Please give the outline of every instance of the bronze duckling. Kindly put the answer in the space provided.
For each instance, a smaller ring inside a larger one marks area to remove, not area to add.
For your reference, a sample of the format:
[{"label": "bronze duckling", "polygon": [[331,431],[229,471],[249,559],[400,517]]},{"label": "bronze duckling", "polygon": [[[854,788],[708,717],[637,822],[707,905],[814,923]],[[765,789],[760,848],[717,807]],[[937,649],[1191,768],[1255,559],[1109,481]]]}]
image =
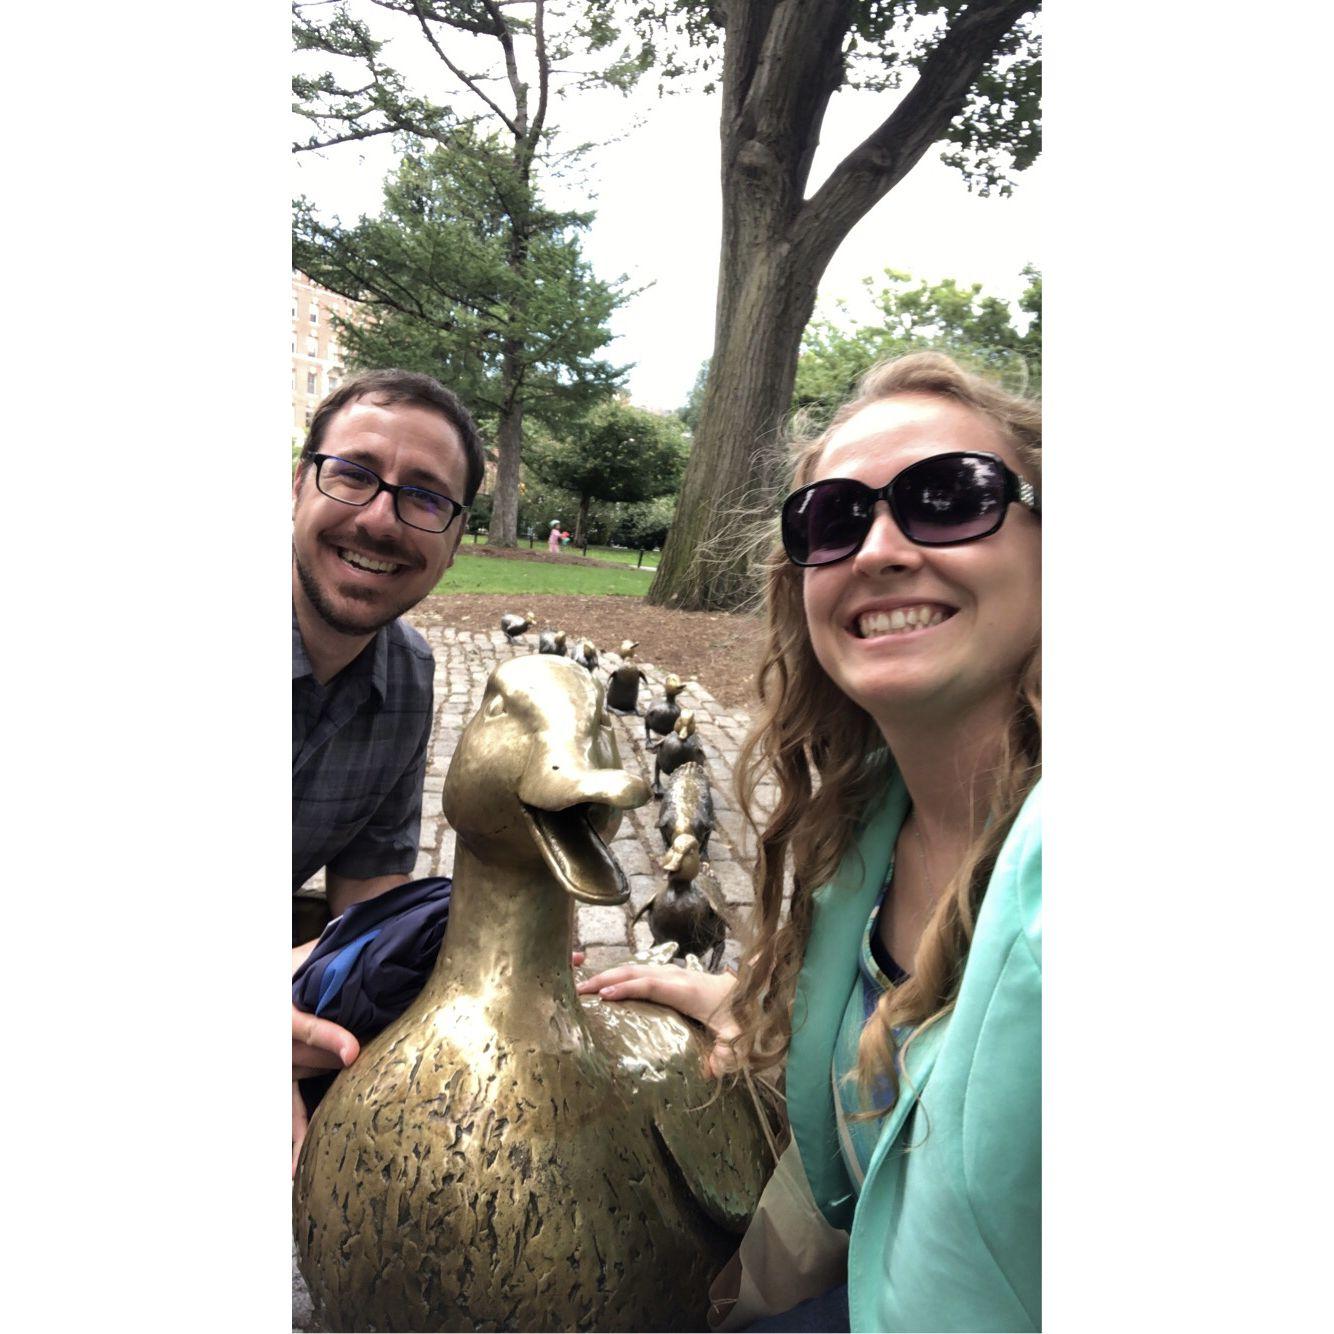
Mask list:
[{"label": "bronze duckling", "polygon": [[657,704],[650,705],[645,714],[645,748],[652,748],[652,732],[664,737],[671,734],[681,713],[681,706],[676,702],[676,698],[684,688],[684,684],[676,674],[672,673],[665,678],[664,684],[665,702]]},{"label": "bronze duckling", "polygon": [[658,864],[669,873],[669,879],[647,906],[648,922],[655,946],[674,941],[683,957],[693,954],[702,961],[708,954],[707,971],[716,971],[722,959],[728,925],[720,890],[701,856],[695,835],[687,833],[678,836]]},{"label": "bronze duckling", "polygon": [[299,1263],[324,1328],[395,1330],[697,1330],[706,1328],[707,1288],[737,1246],[771,1165],[761,1125],[742,1087],[717,1087],[705,1071],[709,1043],[700,1028],[661,1006],[578,997],[570,961],[575,900],[615,905],[629,897],[625,875],[606,847],[623,810],[647,801],[647,785],[621,768],[599,683],[567,659],[534,653],[505,661],[491,674],[481,706],[462,733],[445,783],[442,808],[458,839],[449,927],[434,972],[415,1002],[342,1072],[312,1118],[294,1181],[294,1223]]},{"label": "bronze duckling", "polygon": [[694,835],[701,858],[706,857],[708,844],[714,823],[714,809],[707,769],[703,763],[693,760],[680,764],[671,774],[660,809],[657,824],[665,848],[671,848],[678,837],[684,834]]},{"label": "bronze duckling", "polygon": [[592,640],[585,638],[580,640],[578,644],[570,653],[570,659],[585,669],[591,674],[596,669],[598,658],[598,652]]},{"label": "bronze duckling", "polygon": [[510,613],[503,614],[500,621],[500,625],[508,640],[512,642],[528,630],[535,622],[535,615],[531,611],[521,615]]},{"label": "bronze duckling", "polygon": [[619,652],[621,664],[609,672],[607,685],[606,702],[608,708],[621,713],[636,713],[638,692],[641,680],[647,680],[647,676],[638,663],[632,661],[633,654],[638,645],[633,641],[622,641]]},{"label": "bronze duckling", "polygon": [[562,630],[547,630],[539,633],[538,652],[542,654],[549,654],[564,656],[566,652],[566,632]]},{"label": "bronze duckling", "polygon": [[653,796],[660,798],[664,795],[661,785],[661,775],[672,773],[683,764],[694,761],[702,764],[704,760],[703,744],[695,733],[695,721],[693,710],[683,710],[677,720],[673,734],[665,738],[656,752],[653,785]]}]

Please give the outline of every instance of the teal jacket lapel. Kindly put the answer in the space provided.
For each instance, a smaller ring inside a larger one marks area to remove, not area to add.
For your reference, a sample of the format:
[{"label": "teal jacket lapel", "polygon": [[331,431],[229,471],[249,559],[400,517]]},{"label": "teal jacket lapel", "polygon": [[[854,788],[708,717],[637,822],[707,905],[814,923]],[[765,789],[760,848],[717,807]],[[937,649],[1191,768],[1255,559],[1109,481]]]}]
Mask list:
[{"label": "teal jacket lapel", "polygon": [[[788,1115],[814,1197],[831,1225],[850,1230],[855,1199],[853,1188],[843,1165],[830,1090],[830,1069],[839,1026],[856,979],[861,934],[891,865],[894,845],[908,808],[908,794],[896,771],[886,795],[870,815],[831,882],[816,892],[812,924],[793,1006],[793,1032],[787,1065]],[[890,1121],[900,1126],[908,1108],[895,1107]]]}]

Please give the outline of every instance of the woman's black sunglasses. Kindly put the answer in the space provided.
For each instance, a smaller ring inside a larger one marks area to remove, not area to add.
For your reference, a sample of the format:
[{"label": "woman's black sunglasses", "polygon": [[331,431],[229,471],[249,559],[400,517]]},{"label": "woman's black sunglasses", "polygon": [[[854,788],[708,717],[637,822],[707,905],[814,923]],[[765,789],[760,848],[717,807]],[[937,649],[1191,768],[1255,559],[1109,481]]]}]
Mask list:
[{"label": "woman's black sunglasses", "polygon": [[910,465],[877,490],[850,478],[833,478],[812,483],[788,495],[781,510],[782,543],[792,563],[805,567],[833,564],[858,552],[873,525],[875,503],[883,498],[903,535],[915,544],[926,546],[959,545],[989,536],[1001,527],[1010,502],[1018,502],[1040,516],[1040,498],[1034,486],[1013,472],[999,457],[988,453],[959,452],[936,455]]}]

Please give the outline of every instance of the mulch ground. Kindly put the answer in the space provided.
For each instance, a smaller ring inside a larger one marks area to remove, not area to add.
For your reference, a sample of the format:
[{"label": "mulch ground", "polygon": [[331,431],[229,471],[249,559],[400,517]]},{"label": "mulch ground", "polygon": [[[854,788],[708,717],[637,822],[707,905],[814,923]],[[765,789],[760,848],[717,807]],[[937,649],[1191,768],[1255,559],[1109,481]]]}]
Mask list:
[{"label": "mulch ground", "polygon": [[[637,642],[635,657],[666,672],[674,671],[684,680],[696,679],[726,708],[754,709],[753,681],[763,642],[763,623],[759,616],[680,611],[650,606],[636,598],[621,596],[443,594],[428,597],[411,613],[410,620],[448,624],[463,630],[498,630],[502,613],[536,613],[537,624],[524,638],[535,647],[538,630],[564,629],[569,647],[579,638],[590,638],[600,650],[615,653],[625,638]],[[504,551],[468,544],[468,552],[503,559],[571,562],[605,566],[609,563],[567,554],[555,557],[522,548]]]}]

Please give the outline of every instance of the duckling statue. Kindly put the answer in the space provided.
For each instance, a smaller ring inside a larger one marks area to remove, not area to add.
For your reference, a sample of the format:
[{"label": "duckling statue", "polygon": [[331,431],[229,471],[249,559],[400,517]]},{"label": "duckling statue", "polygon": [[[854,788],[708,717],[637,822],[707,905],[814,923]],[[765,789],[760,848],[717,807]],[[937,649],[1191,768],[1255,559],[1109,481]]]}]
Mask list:
[{"label": "duckling statue", "polygon": [[633,641],[625,640],[620,647],[619,654],[622,660],[620,665],[608,673],[606,703],[608,708],[619,713],[636,713],[638,692],[641,680],[647,680],[647,676],[638,663],[632,661],[633,654],[638,645]]},{"label": "duckling statue", "polygon": [[592,640],[585,638],[580,640],[577,646],[570,652],[570,659],[585,669],[591,674],[597,668],[598,652]]},{"label": "duckling statue", "polygon": [[449,928],[433,973],[414,1003],[344,1070],[313,1115],[294,1181],[294,1238],[317,1318],[329,1330],[705,1330],[708,1288],[737,1245],[772,1164],[758,1114],[741,1085],[718,1088],[705,1070],[709,1043],[702,1029],[661,1006],[578,997],[570,961],[575,901],[616,905],[629,897],[627,877],[606,847],[623,811],[648,800],[646,783],[622,769],[599,682],[567,659],[534,653],[501,662],[489,679],[480,709],[462,732],[445,784],[442,810],[458,838]]},{"label": "duckling statue", "polygon": [[672,673],[665,678],[664,684],[665,702],[651,705],[645,712],[645,746],[650,749],[655,744],[650,734],[655,733],[662,738],[671,734],[681,713],[681,706],[676,703],[676,698],[684,688],[684,684],[676,674]]},{"label": "duckling statue", "polygon": [[668,872],[669,879],[641,913],[647,911],[650,930],[656,946],[672,940],[683,957],[711,955],[705,970],[716,971],[723,955],[728,922],[719,886],[701,857],[698,842],[693,834],[685,833],[678,836],[658,864]]},{"label": "duckling statue", "polygon": [[660,798],[664,795],[661,785],[661,775],[672,773],[683,764],[690,762],[703,763],[704,757],[702,744],[695,732],[695,721],[693,710],[683,710],[677,720],[673,734],[668,736],[660,745],[656,754],[653,784],[653,796]]},{"label": "duckling statue", "polygon": [[671,774],[660,809],[657,824],[665,848],[671,848],[678,837],[684,834],[694,835],[700,858],[706,857],[708,842],[714,823],[714,810],[707,770],[703,763],[693,760],[679,765]]},{"label": "duckling statue", "polygon": [[562,630],[548,630],[540,633],[538,643],[538,652],[542,654],[548,654],[564,656],[566,652],[566,632]]},{"label": "duckling statue", "polygon": [[528,630],[535,622],[536,617],[531,611],[521,615],[507,613],[502,615],[500,624],[503,631],[511,643]]}]

